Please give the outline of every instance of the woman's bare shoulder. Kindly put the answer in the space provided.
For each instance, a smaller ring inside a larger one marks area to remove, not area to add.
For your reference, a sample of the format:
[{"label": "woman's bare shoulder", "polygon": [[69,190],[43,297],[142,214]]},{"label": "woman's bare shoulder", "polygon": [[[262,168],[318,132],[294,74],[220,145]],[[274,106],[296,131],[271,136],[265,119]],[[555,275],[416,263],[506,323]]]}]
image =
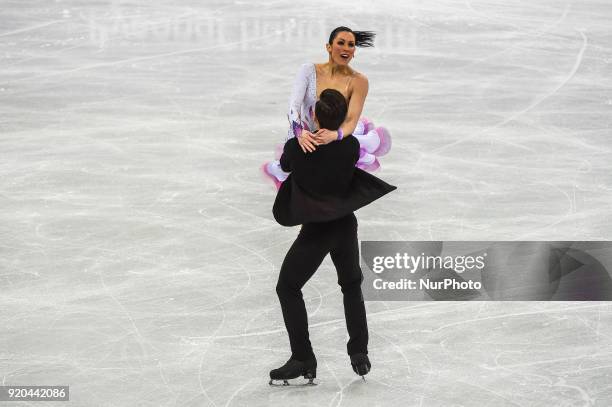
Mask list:
[{"label": "woman's bare shoulder", "polygon": [[363,88],[367,88],[368,86],[368,79],[366,75],[362,73],[355,71],[354,70],[353,77],[353,86]]},{"label": "woman's bare shoulder", "polygon": [[368,80],[367,76],[364,74],[355,70],[353,72],[354,77],[359,80],[367,82]]}]

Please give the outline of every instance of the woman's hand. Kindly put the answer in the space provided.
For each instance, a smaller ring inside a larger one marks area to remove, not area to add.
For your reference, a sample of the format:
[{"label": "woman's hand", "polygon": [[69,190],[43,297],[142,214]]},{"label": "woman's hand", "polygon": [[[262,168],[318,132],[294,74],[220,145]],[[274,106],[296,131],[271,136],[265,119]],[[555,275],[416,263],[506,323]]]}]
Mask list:
[{"label": "woman's hand", "polygon": [[326,129],[320,129],[315,133],[314,137],[317,142],[321,145],[327,144],[333,141],[337,141],[338,133],[339,132]]},{"label": "woman's hand", "polygon": [[303,129],[300,136],[298,136],[298,142],[300,146],[304,152],[313,152],[320,143],[315,139],[315,135],[307,130]]}]

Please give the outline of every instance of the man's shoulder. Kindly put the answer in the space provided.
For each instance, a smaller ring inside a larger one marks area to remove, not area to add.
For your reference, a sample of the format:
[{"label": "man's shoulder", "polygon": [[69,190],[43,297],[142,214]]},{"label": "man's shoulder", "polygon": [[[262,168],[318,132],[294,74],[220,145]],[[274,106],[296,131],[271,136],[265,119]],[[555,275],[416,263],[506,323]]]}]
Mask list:
[{"label": "man's shoulder", "polygon": [[359,149],[360,144],[357,138],[352,135],[347,135],[340,141],[334,141],[327,145],[333,148],[331,149],[337,153],[345,154],[346,153],[352,152],[356,149]]},{"label": "man's shoulder", "polygon": [[359,142],[357,138],[351,134],[347,136],[346,136],[343,141],[347,142],[354,145],[359,145]]},{"label": "man's shoulder", "polygon": [[348,144],[352,149],[359,149],[360,145],[359,141],[356,137],[351,134],[351,135],[345,137],[343,141],[344,142]]},{"label": "man's shoulder", "polygon": [[[319,156],[319,150],[323,149],[328,152],[322,156],[326,156],[328,153],[345,155],[347,153],[352,155],[355,151],[359,151],[360,144],[357,138],[352,135],[348,135],[341,142],[333,142],[327,145],[322,145],[317,148],[310,154],[314,156]],[[297,153],[304,153],[296,137],[294,137],[286,141],[284,149],[285,153],[291,153],[295,157]]]},{"label": "man's shoulder", "polygon": [[299,148],[299,144],[297,138],[298,137],[293,137],[286,141],[285,145],[285,149],[294,149]]},{"label": "man's shoulder", "polygon": [[299,159],[300,156],[303,155],[303,151],[298,141],[297,137],[293,137],[286,141],[283,149],[283,153],[289,158],[293,160]]}]

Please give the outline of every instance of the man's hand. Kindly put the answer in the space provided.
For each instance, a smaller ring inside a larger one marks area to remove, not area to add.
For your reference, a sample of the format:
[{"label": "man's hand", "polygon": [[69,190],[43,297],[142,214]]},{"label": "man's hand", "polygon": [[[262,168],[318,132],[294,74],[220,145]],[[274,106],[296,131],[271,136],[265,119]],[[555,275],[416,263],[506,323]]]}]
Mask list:
[{"label": "man's hand", "polygon": [[321,144],[315,139],[315,135],[308,131],[303,129],[300,136],[298,136],[298,142],[304,153],[309,152],[313,152],[316,148],[317,145]]},{"label": "man's hand", "polygon": [[314,137],[315,141],[316,141],[321,145],[327,144],[333,141],[337,141],[338,133],[339,132],[326,129],[320,129],[315,133]]}]

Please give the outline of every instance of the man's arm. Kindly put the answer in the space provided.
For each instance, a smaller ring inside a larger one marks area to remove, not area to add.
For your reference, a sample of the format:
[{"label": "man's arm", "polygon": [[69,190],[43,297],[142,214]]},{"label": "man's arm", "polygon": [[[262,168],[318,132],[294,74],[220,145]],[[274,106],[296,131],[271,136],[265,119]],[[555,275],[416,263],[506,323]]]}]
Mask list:
[{"label": "man's arm", "polygon": [[283,153],[281,156],[279,162],[280,160],[281,169],[286,172],[290,172],[292,171],[292,167],[293,157],[291,153],[291,146],[289,145],[291,142],[295,142],[296,138],[290,138],[285,144],[283,149]]},{"label": "man's arm", "polygon": [[352,148],[352,153],[353,163],[354,165],[359,161],[361,153],[359,141],[353,137],[351,146]]}]

